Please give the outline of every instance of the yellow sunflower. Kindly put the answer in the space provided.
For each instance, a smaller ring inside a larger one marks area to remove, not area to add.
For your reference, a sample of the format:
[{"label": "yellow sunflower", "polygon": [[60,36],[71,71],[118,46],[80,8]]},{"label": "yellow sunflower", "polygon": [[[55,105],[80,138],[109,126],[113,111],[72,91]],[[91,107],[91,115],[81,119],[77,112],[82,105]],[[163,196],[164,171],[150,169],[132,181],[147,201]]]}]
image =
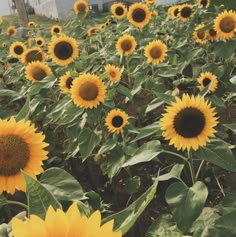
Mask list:
[{"label": "yellow sunflower", "polygon": [[82,216],[78,208],[76,203],[73,203],[65,213],[60,209],[55,210],[50,206],[46,213],[45,220],[43,220],[36,215],[32,215],[24,221],[14,218],[12,222],[12,229],[14,237],[33,237],[31,236],[40,237],[50,237],[54,236],[59,237],[92,237],[96,236],[113,237],[122,237],[122,231],[113,232],[114,219],[102,225],[101,224],[101,215],[100,211],[94,212],[90,217]]},{"label": "yellow sunflower", "polygon": [[67,71],[69,72],[64,73],[66,74],[60,77],[59,85],[61,90],[62,91],[66,93],[70,92],[71,87],[74,79],[71,74],[71,72]]},{"label": "yellow sunflower", "polygon": [[35,43],[35,39],[33,38],[29,38],[28,41],[28,46],[30,47]]},{"label": "yellow sunflower", "polygon": [[152,5],[157,1],[155,0],[145,0],[145,3],[148,5]]},{"label": "yellow sunflower", "polygon": [[6,34],[10,36],[15,36],[16,34],[16,28],[13,26],[9,26],[6,31]]},{"label": "yellow sunflower", "polygon": [[134,26],[139,28],[143,28],[144,26],[148,24],[151,18],[151,14],[149,9],[148,6],[143,3],[135,3],[131,5],[128,11],[127,17],[130,23]]},{"label": "yellow sunflower", "polygon": [[89,37],[95,37],[97,35],[96,32],[96,31],[100,30],[99,27],[95,27],[97,26],[93,27],[92,27],[88,29],[87,33]]},{"label": "yellow sunflower", "polygon": [[196,0],[197,4],[200,6],[205,7],[203,8],[208,8],[210,5],[210,0]]},{"label": "yellow sunflower", "polygon": [[204,24],[200,24],[196,26],[193,33],[193,37],[197,43],[204,44],[206,44],[207,40],[206,37],[207,39],[207,32],[205,31],[200,31],[200,29],[201,29],[206,26]]},{"label": "yellow sunflower", "polygon": [[24,44],[24,43],[17,41],[13,43],[12,43],[9,50],[11,55],[16,58],[21,58],[22,55],[26,50],[27,49],[25,45]]},{"label": "yellow sunflower", "polygon": [[83,14],[86,16],[89,10],[89,6],[87,1],[83,0],[79,0],[74,3],[74,7],[73,8],[76,15]]},{"label": "yellow sunflower", "polygon": [[51,42],[49,46],[48,53],[49,51],[50,56],[55,63],[61,66],[64,66],[69,64],[73,62],[78,56],[79,51],[78,46],[78,45],[75,39],[67,36],[62,36],[58,37],[53,37]]},{"label": "yellow sunflower", "polygon": [[36,45],[40,47],[44,46],[45,42],[44,38],[42,37],[39,37],[35,38]]},{"label": "yellow sunflower", "polygon": [[164,113],[160,121],[160,128],[164,131],[163,135],[166,140],[170,140],[169,144],[175,146],[179,150],[191,149],[196,150],[201,146],[205,146],[208,141],[209,143],[209,137],[214,137],[216,131],[214,128],[218,123],[216,116],[215,108],[212,108],[210,103],[203,98],[199,96],[195,97],[184,94],[182,99],[176,97],[176,102],[172,102],[172,104],[166,108],[166,113]]},{"label": "yellow sunflower", "polygon": [[81,75],[73,81],[73,84],[70,91],[72,99],[76,105],[82,108],[96,108],[100,103],[104,102],[106,90],[106,87],[99,77],[93,74],[83,74]]},{"label": "yellow sunflower", "polygon": [[147,62],[150,63],[154,64],[158,64],[164,61],[167,55],[167,46],[162,41],[158,40],[154,40],[147,45],[144,50],[144,54],[147,58]]},{"label": "yellow sunflower", "polygon": [[36,27],[37,25],[34,21],[30,21],[29,23],[28,21],[28,26],[31,27]]},{"label": "yellow sunflower", "polygon": [[118,53],[123,54],[126,56],[132,54],[134,51],[137,45],[135,38],[132,36],[127,34],[122,36],[118,39],[118,40],[116,44],[116,48],[118,52]]},{"label": "yellow sunflower", "polygon": [[218,37],[217,34],[217,33],[213,28],[209,28],[211,29],[207,30],[207,35],[208,39],[212,42],[216,41]]},{"label": "yellow sunflower", "polygon": [[124,112],[118,109],[112,109],[108,114],[105,119],[105,124],[108,128],[109,132],[114,133],[122,133],[124,128],[128,123],[128,115]]},{"label": "yellow sunflower", "polygon": [[3,42],[1,45],[1,47],[6,48],[7,46],[6,42]]},{"label": "yellow sunflower", "polygon": [[25,74],[26,72],[26,78],[31,81],[36,82],[43,80],[46,76],[48,76],[52,74],[50,67],[43,62],[37,61],[32,62],[27,64]]},{"label": "yellow sunflower", "polygon": [[52,25],[50,29],[51,34],[53,35],[54,34],[58,34],[62,33],[62,27],[59,25]]},{"label": "yellow sunflower", "polygon": [[111,7],[111,13],[113,14],[116,19],[121,19],[125,17],[127,13],[127,9],[125,5],[122,3],[113,3]]},{"label": "yellow sunflower", "polygon": [[104,24],[99,25],[98,28],[98,29],[103,30],[106,26],[105,22]]},{"label": "yellow sunflower", "polygon": [[153,17],[157,17],[158,15],[158,13],[155,9],[153,12],[152,10],[152,15]]},{"label": "yellow sunflower", "polygon": [[200,90],[202,90],[211,83],[209,90],[210,92],[214,92],[216,90],[218,83],[217,77],[213,74],[209,72],[204,72],[203,74],[202,72],[197,80],[199,82],[200,86],[199,85]]},{"label": "yellow sunflower", "polygon": [[235,12],[231,10],[229,11],[225,10],[225,11],[219,14],[214,21],[214,28],[217,33],[219,39],[227,40],[232,38],[235,36],[236,28],[236,12]]},{"label": "yellow sunflower", "polygon": [[44,61],[46,57],[46,54],[38,47],[34,47],[36,48],[28,49],[23,53],[21,60],[23,64],[25,64],[35,61]]},{"label": "yellow sunflower", "polygon": [[31,30],[26,33],[30,36],[32,36],[33,32],[33,30],[32,32]]},{"label": "yellow sunflower", "polygon": [[120,80],[121,78],[121,72],[119,68],[113,65],[109,64],[108,63],[105,67],[105,73],[106,71],[108,73],[108,77],[111,82],[115,82]]},{"label": "yellow sunflower", "polygon": [[42,165],[42,161],[47,159],[47,154],[48,152],[44,149],[48,144],[43,141],[45,137],[42,133],[36,133],[36,129],[34,125],[31,125],[30,121],[23,120],[17,121],[12,117],[7,120],[0,120],[0,193],[5,191],[14,195],[15,189],[26,191],[26,186],[21,170],[25,171],[26,173],[34,178],[39,174],[43,172]]},{"label": "yellow sunflower", "polygon": [[0,24],[2,24],[3,20],[1,16],[0,19]]},{"label": "yellow sunflower", "polygon": [[189,20],[189,19],[193,17],[194,14],[193,7],[191,4],[184,4],[180,6],[179,9],[179,13],[178,15],[180,20],[184,22]]},{"label": "yellow sunflower", "polygon": [[180,5],[176,5],[171,7],[168,9],[168,14],[171,19],[174,19],[178,17],[180,9]]}]

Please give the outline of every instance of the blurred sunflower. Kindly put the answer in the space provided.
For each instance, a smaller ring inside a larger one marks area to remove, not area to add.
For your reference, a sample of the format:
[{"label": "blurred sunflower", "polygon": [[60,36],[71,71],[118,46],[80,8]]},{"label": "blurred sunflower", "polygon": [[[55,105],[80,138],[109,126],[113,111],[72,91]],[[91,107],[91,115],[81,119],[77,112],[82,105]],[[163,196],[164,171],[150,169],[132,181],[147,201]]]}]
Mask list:
[{"label": "blurred sunflower", "polygon": [[[43,220],[36,215],[32,215],[24,221],[16,218],[12,219],[12,229],[14,237],[30,237],[34,236],[49,237],[55,236],[59,237],[76,237],[74,236],[85,237],[99,236],[110,237],[121,237],[122,235],[121,231],[113,232],[113,227],[114,219],[102,225],[101,224],[101,215],[100,211],[96,211],[89,217],[83,216],[81,215],[76,203],[74,203],[68,208],[67,212],[64,212],[60,209],[55,210],[50,206],[46,213],[45,220]],[[57,223],[57,227],[55,229],[55,223]]]},{"label": "blurred sunflower", "polygon": [[144,54],[147,58],[147,62],[150,63],[154,64],[158,64],[164,61],[166,57],[167,53],[167,46],[162,41],[158,40],[155,40],[151,42],[144,48]]},{"label": "blurred sunflower", "polygon": [[35,44],[35,39],[33,38],[29,38],[28,41],[28,45],[30,48],[33,44],[34,42]]},{"label": "blurred sunflower", "polygon": [[122,133],[124,128],[128,123],[128,116],[125,112],[118,109],[112,109],[108,114],[105,119],[105,124],[108,128],[109,132],[114,133]]},{"label": "blurred sunflower", "polygon": [[110,25],[110,24],[112,20],[111,18],[108,18],[104,24],[107,26]]},{"label": "blurred sunflower", "polygon": [[207,30],[207,36],[211,42],[213,42],[217,40],[218,36],[217,37],[217,33],[213,28],[209,28],[211,29]]},{"label": "blurred sunflower", "polygon": [[202,90],[211,83],[209,90],[210,92],[214,92],[216,90],[218,83],[217,77],[213,74],[210,72],[204,72],[203,74],[202,72],[197,80],[200,85],[199,87],[201,91]]},{"label": "blurred sunflower", "polygon": [[111,7],[111,13],[113,14],[116,19],[121,19],[125,17],[127,13],[127,9],[125,5],[122,3],[113,3]]},{"label": "blurred sunflower", "polygon": [[106,71],[108,73],[108,77],[111,82],[115,82],[120,80],[121,78],[121,72],[119,68],[113,65],[109,64],[108,63],[105,67],[105,73]]},{"label": "blurred sunflower", "polygon": [[23,53],[25,52],[27,48],[26,47],[24,44],[24,43],[17,41],[13,43],[12,43],[9,49],[11,55],[16,58],[21,58]]},{"label": "blurred sunflower", "polygon": [[61,90],[62,91],[66,93],[70,92],[71,87],[74,79],[71,74],[71,71],[70,73],[69,71],[64,74],[66,75],[61,76],[59,81],[59,85]]},{"label": "blurred sunflower", "polygon": [[194,13],[193,10],[193,6],[190,4],[185,4],[181,5],[179,9],[179,13],[178,15],[180,20],[184,22],[189,20],[189,19],[193,17]]},{"label": "blurred sunflower", "polygon": [[106,24],[102,24],[98,26],[98,29],[103,30],[106,26]]},{"label": "blurred sunflower", "polygon": [[92,27],[88,29],[87,33],[89,37],[95,37],[97,35],[96,32],[97,31],[99,30],[99,27],[95,27],[97,26],[93,27]]},{"label": "blurred sunflower", "polygon": [[44,61],[46,57],[46,54],[38,47],[34,47],[36,48],[28,49],[23,53],[21,60],[23,64],[27,64],[34,61]]},{"label": "blurred sunflower", "polygon": [[205,7],[203,8],[208,8],[210,5],[210,0],[196,0],[197,4],[200,6]]},{"label": "blurred sunflower", "polygon": [[36,45],[40,47],[44,46],[45,42],[44,38],[42,37],[39,37],[35,38]]},{"label": "blurred sunflower", "polygon": [[196,26],[193,33],[193,36],[195,40],[195,42],[202,44],[206,44],[207,40],[206,37],[207,39],[207,32],[205,31],[201,31],[202,28],[206,26],[204,24],[200,24]]},{"label": "blurred sunflower", "polygon": [[36,27],[38,25],[33,21],[29,21],[28,24],[29,27]]},{"label": "blurred sunflower", "polygon": [[231,10],[229,11],[225,10],[225,11],[219,14],[214,21],[214,28],[216,31],[219,39],[227,40],[232,38],[235,36],[236,28],[236,12],[235,12]]},{"label": "blurred sunflower", "polygon": [[144,26],[148,24],[151,18],[151,14],[149,10],[148,6],[143,3],[135,3],[130,6],[128,11],[127,18],[132,25],[139,28],[143,28]]},{"label": "blurred sunflower", "polygon": [[25,70],[26,74],[26,78],[31,81],[36,82],[43,80],[46,76],[48,76],[52,74],[50,67],[43,62],[37,61],[33,61],[35,62],[28,63]]},{"label": "blurred sunflower", "polygon": [[2,24],[3,20],[1,16],[0,19],[0,24]]},{"label": "blurred sunflower", "polygon": [[71,96],[74,103],[78,106],[82,108],[91,108],[89,109],[95,108],[102,102],[104,102],[106,90],[106,87],[99,77],[93,74],[83,74],[79,76],[80,77],[74,79],[73,84],[71,88]]},{"label": "blurred sunflower", "polygon": [[43,141],[45,137],[42,133],[36,133],[36,129],[34,125],[30,125],[30,121],[23,120],[17,121],[12,117],[6,120],[0,120],[0,187],[0,193],[5,191],[14,195],[15,189],[26,191],[26,186],[21,170],[25,171],[26,173],[34,178],[39,174],[43,172],[42,165],[42,161],[47,159],[47,154],[48,152],[44,149],[48,144]]},{"label": "blurred sunflower", "polygon": [[171,11],[171,19],[174,19],[178,17],[180,9],[180,5],[173,6],[173,9]]},{"label": "blurred sunflower", "polygon": [[155,0],[145,0],[145,3],[148,5],[152,5],[157,1]]},{"label": "blurred sunflower", "polygon": [[33,30],[32,32],[31,30],[26,33],[30,36],[32,36],[33,32]]},{"label": "blurred sunflower", "polygon": [[77,43],[75,39],[67,36],[61,36],[59,37],[53,37],[48,49],[50,56],[55,63],[61,66],[64,66],[69,64],[73,62],[78,56],[78,54],[79,52]]},{"label": "blurred sunflower", "polygon": [[54,34],[58,34],[62,33],[62,27],[59,25],[52,25],[50,29],[51,34],[53,35]]},{"label": "blurred sunflower", "polygon": [[7,46],[7,45],[4,41],[1,45],[1,47],[6,48]]},{"label": "blurred sunflower", "polygon": [[6,34],[10,36],[15,36],[16,34],[16,28],[13,26],[9,26],[6,31]]},{"label": "blurred sunflower", "polygon": [[134,51],[137,45],[135,38],[132,36],[127,34],[122,36],[118,39],[118,40],[116,44],[116,48],[118,52],[118,53],[123,54],[126,56],[132,54]]},{"label": "blurred sunflower", "polygon": [[209,137],[214,137],[216,131],[214,128],[218,123],[216,116],[215,108],[211,108],[211,104],[202,97],[198,96],[197,97],[191,96],[191,98],[188,94],[184,94],[182,99],[176,97],[176,102],[172,102],[172,104],[165,109],[167,111],[161,116],[163,116],[160,120],[160,128],[164,131],[163,135],[166,140],[170,140],[168,144],[173,145],[179,150],[191,150],[189,149],[197,150],[201,146],[205,146],[208,141],[209,143]]},{"label": "blurred sunflower", "polygon": [[87,14],[89,10],[89,6],[87,1],[83,0],[79,0],[74,3],[74,7],[73,8],[76,15],[81,14],[87,15]]},{"label": "blurred sunflower", "polygon": [[157,17],[158,15],[158,13],[155,9],[153,12],[152,10],[152,15],[153,17]]}]

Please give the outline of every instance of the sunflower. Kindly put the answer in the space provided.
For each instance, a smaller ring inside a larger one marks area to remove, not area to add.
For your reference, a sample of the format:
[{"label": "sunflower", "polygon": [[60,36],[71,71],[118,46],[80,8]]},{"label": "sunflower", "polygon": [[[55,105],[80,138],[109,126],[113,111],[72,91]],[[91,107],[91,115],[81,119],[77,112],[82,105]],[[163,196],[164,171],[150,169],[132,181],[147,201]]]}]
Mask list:
[{"label": "sunflower", "polygon": [[26,50],[27,49],[25,45],[24,44],[24,43],[17,41],[13,43],[12,43],[9,50],[11,55],[16,58],[21,58],[22,55]]},{"label": "sunflower", "polygon": [[155,0],[145,0],[145,3],[148,5],[152,5],[157,1]]},{"label": "sunflower", "polygon": [[49,51],[50,56],[55,63],[61,66],[64,66],[69,64],[73,62],[78,56],[79,50],[78,51],[78,46],[76,40],[70,37],[66,36],[62,36],[60,37],[53,37],[51,42],[49,46],[48,53]]},{"label": "sunflower", "polygon": [[125,17],[127,13],[127,9],[125,5],[122,3],[113,3],[111,7],[111,13],[113,14],[116,19],[121,19]]},{"label": "sunflower", "polygon": [[34,21],[30,21],[29,23],[28,21],[28,26],[31,27],[36,27],[37,25]]},{"label": "sunflower", "polygon": [[50,29],[51,34],[53,35],[54,34],[58,34],[62,33],[62,27],[59,25],[52,25]]},{"label": "sunflower", "polygon": [[148,24],[151,18],[151,14],[149,10],[148,6],[143,3],[134,3],[134,4],[130,6],[127,16],[128,19],[130,23],[134,26],[139,28],[143,28],[144,26]]},{"label": "sunflower", "polygon": [[62,91],[66,93],[70,92],[71,87],[74,79],[71,74],[71,72],[66,72],[65,75],[61,76],[60,78],[59,85]]},{"label": "sunflower", "polygon": [[36,48],[28,49],[23,53],[23,54],[21,59],[23,64],[25,64],[35,61],[44,61],[46,57],[46,54],[38,47],[34,47]]},{"label": "sunflower", "polygon": [[105,119],[105,124],[108,128],[109,132],[114,133],[121,133],[123,132],[123,128],[128,124],[128,115],[124,112],[118,109],[112,109],[107,115]]},{"label": "sunflower", "polygon": [[207,36],[211,42],[213,42],[217,40],[218,36],[217,37],[217,32],[212,28],[211,28],[207,30]]},{"label": "sunflower", "polygon": [[3,20],[1,16],[0,19],[0,24],[2,24]]},{"label": "sunflower", "polygon": [[180,5],[175,5],[177,6],[173,6],[172,10],[171,8],[171,14],[170,12],[171,16],[170,18],[173,19],[178,17],[180,9]]},{"label": "sunflower", "polygon": [[92,27],[88,29],[87,33],[89,37],[95,37],[97,35],[96,32],[96,31],[100,30],[99,27],[95,27],[97,26],[93,27]]},{"label": "sunflower", "polygon": [[42,37],[39,37],[35,38],[36,45],[40,47],[44,46],[45,42],[44,38]]},{"label": "sunflower", "polygon": [[178,15],[180,20],[184,22],[189,20],[189,19],[193,17],[194,13],[193,12],[193,6],[190,4],[185,4],[181,5],[179,9],[179,13]]},{"label": "sunflower", "polygon": [[52,74],[50,67],[43,62],[37,61],[35,61],[28,64],[27,63],[26,70],[26,78],[31,81],[36,82],[43,80],[46,76],[48,76]]},{"label": "sunflower", "polygon": [[137,45],[137,44],[134,37],[130,35],[126,34],[126,35],[121,36],[118,40],[116,44],[116,48],[118,52],[118,53],[123,54],[126,56],[132,54],[134,51]]},{"label": "sunflower", "polygon": [[196,0],[197,4],[200,6],[205,7],[203,8],[208,8],[210,5],[210,0]]},{"label": "sunflower", "polygon": [[202,44],[206,44],[207,40],[206,37],[207,39],[207,32],[205,31],[201,31],[202,28],[206,26],[204,24],[200,24],[196,26],[193,33],[193,36],[196,42]]},{"label": "sunflower", "polygon": [[77,236],[82,237],[104,236],[115,237],[122,237],[122,231],[113,232],[113,225],[114,221],[112,220],[102,225],[101,224],[101,215],[100,211],[96,211],[89,217],[83,216],[81,215],[76,203],[74,203],[68,208],[67,212],[64,212],[60,209],[55,210],[50,206],[47,210],[46,215],[44,220],[35,215],[29,215],[31,216],[24,221],[16,218],[12,219],[12,229],[14,237],[26,237],[39,236],[43,237],[60,236],[73,237]]},{"label": "sunflower", "polygon": [[32,32],[31,30],[26,33],[30,36],[32,36],[33,32],[33,30]]},{"label": "sunflower", "polygon": [[16,28],[13,26],[9,26],[7,29],[6,34],[10,36],[15,36],[16,34]]},{"label": "sunflower", "polygon": [[1,45],[1,47],[6,48],[7,46],[6,42],[3,42]]},{"label": "sunflower", "polygon": [[110,24],[112,20],[111,18],[108,18],[104,24],[107,26],[110,25]]},{"label": "sunflower", "polygon": [[183,95],[182,99],[176,97],[176,102],[172,102],[172,104],[166,108],[166,113],[164,113],[160,121],[160,128],[164,131],[163,135],[166,140],[170,140],[169,144],[175,146],[179,150],[191,149],[196,150],[201,146],[205,146],[208,141],[209,143],[209,137],[214,137],[216,131],[214,128],[218,122],[216,116],[215,108],[212,108],[210,103],[204,100],[204,98],[199,96],[195,97],[184,94]]},{"label": "sunflower", "polygon": [[225,39],[227,40],[232,38],[235,36],[236,28],[236,12],[235,12],[231,10],[229,11],[225,10],[225,11],[219,14],[214,21],[214,28],[218,35],[218,38],[221,39]]},{"label": "sunflower", "polygon": [[198,79],[197,80],[200,84],[199,88],[201,89],[199,90],[202,90],[211,83],[209,90],[210,92],[214,92],[216,90],[218,83],[217,77],[213,74],[209,72],[204,72],[206,73],[201,73]]},{"label": "sunflower", "polygon": [[36,133],[36,129],[34,125],[31,125],[29,121],[24,120],[24,119],[17,122],[12,116],[10,119],[4,120],[0,120],[0,194],[4,191],[13,194],[15,191],[15,189],[26,191],[26,186],[21,170],[25,171],[27,173],[34,178],[39,174],[43,172],[42,165],[42,161],[47,159],[47,153],[44,149],[48,144],[43,141],[45,137],[42,133]]},{"label": "sunflower", "polygon": [[113,65],[107,64],[105,67],[105,72],[109,73],[108,74],[108,77],[111,82],[115,82],[120,80],[121,78],[121,72],[119,68]]},{"label": "sunflower", "polygon": [[167,47],[162,41],[158,40],[154,40],[147,45],[144,50],[144,54],[147,58],[147,62],[150,63],[154,64],[158,64],[164,61],[166,57],[167,53]]},{"label": "sunflower", "polygon": [[106,88],[104,84],[100,79],[99,77],[93,74],[83,74],[81,75],[73,81],[73,84],[71,88],[71,95],[72,99],[76,105],[82,108],[95,108],[102,102],[104,102],[106,90]]},{"label": "sunflower", "polygon": [[89,6],[87,1],[83,0],[79,0],[74,3],[74,7],[73,8],[76,15],[83,14],[86,16],[89,10]]},{"label": "sunflower", "polygon": [[29,38],[28,41],[28,46],[30,47],[35,43],[35,39],[33,38]]},{"label": "sunflower", "polygon": [[153,17],[157,17],[158,15],[158,13],[155,9],[153,12],[152,10],[152,15]]},{"label": "sunflower", "polygon": [[102,24],[98,26],[99,31],[100,30],[103,30],[106,26],[106,24]]}]

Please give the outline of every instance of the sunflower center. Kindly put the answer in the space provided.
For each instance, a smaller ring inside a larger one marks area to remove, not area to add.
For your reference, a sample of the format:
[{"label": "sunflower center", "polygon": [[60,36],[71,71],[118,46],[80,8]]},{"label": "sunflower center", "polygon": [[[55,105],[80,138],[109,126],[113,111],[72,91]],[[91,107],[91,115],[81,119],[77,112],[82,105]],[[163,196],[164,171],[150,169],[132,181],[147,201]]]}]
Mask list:
[{"label": "sunflower center", "polygon": [[190,17],[192,12],[191,8],[187,7],[183,7],[181,10],[181,16],[185,18],[186,18]]},{"label": "sunflower center", "polygon": [[59,28],[57,27],[53,29],[53,32],[58,33],[60,32]]},{"label": "sunflower center", "polygon": [[189,107],[190,108],[186,108],[177,113],[177,114],[174,119],[174,126],[176,133],[177,133],[183,137],[188,138],[192,138],[197,136],[201,133],[205,126],[205,118],[203,113],[199,110],[195,108]]},{"label": "sunflower center", "polygon": [[90,101],[96,99],[98,95],[99,90],[98,89],[98,88],[94,83],[90,82],[86,82],[82,84],[79,89],[79,94],[82,99]]},{"label": "sunflower center", "polygon": [[72,77],[68,77],[68,79],[66,81],[66,86],[69,90],[70,89],[73,83],[73,78]]},{"label": "sunflower center", "polygon": [[15,135],[2,135],[4,136],[0,136],[0,175],[7,176],[15,175],[16,174],[20,172],[20,169],[23,169],[26,165],[29,159],[30,155],[30,153],[28,145],[23,139]]},{"label": "sunflower center", "polygon": [[123,8],[119,6],[119,8],[118,6],[115,10],[116,15],[121,16],[124,14],[124,9]]},{"label": "sunflower center", "polygon": [[71,57],[72,57],[73,52],[73,48],[70,43],[63,41],[65,42],[60,42],[55,45],[54,52],[56,56],[57,57],[62,60],[65,60],[70,58]]},{"label": "sunflower center", "polygon": [[123,122],[123,118],[120,116],[114,116],[112,119],[112,125],[116,128],[118,128],[122,126]]},{"label": "sunflower center", "polygon": [[236,27],[236,23],[232,17],[231,17],[228,16],[224,18],[220,21],[220,25],[219,26],[222,31],[226,33],[228,33],[232,32],[235,28]]},{"label": "sunflower center", "polygon": [[162,54],[162,50],[158,47],[154,47],[150,50],[150,54],[152,58],[156,59],[160,58],[161,54]]},{"label": "sunflower center", "polygon": [[124,40],[121,44],[121,48],[125,51],[129,51],[132,47],[132,44],[130,40]]},{"label": "sunflower center", "polygon": [[179,11],[178,7],[177,9],[175,9],[173,13],[175,17],[178,15]]},{"label": "sunflower center", "polygon": [[210,29],[209,32],[210,35],[212,36],[216,36],[217,34],[217,33],[214,29]]},{"label": "sunflower center", "polygon": [[80,4],[77,5],[77,8],[78,12],[85,12],[86,8],[85,4],[80,3]]},{"label": "sunflower center", "polygon": [[39,68],[34,68],[32,72],[32,76],[35,80],[40,81],[44,79],[47,75],[43,69]]},{"label": "sunflower center", "polygon": [[200,5],[202,5],[203,7],[207,7],[206,6],[208,2],[208,0],[202,0],[200,1]]},{"label": "sunflower center", "polygon": [[144,10],[139,8],[138,8],[134,10],[132,14],[132,18],[135,22],[139,22],[139,23],[144,21],[146,17],[146,14]]},{"label": "sunflower center", "polygon": [[205,37],[205,32],[203,31],[199,31],[198,30],[197,35],[199,39],[204,39]]},{"label": "sunflower center", "polygon": [[19,55],[21,55],[22,54],[24,50],[23,50],[22,46],[17,46],[15,47],[14,48],[14,52]]},{"label": "sunflower center", "polygon": [[116,76],[116,72],[114,71],[110,71],[110,76],[113,78],[117,77]]},{"label": "sunflower center", "polygon": [[212,80],[208,78],[204,78],[203,80],[203,84],[205,88],[211,81]]},{"label": "sunflower center", "polygon": [[28,52],[26,56],[26,60],[29,64],[29,62],[38,61],[42,61],[43,59],[41,52],[37,50],[34,50],[30,51],[29,54]]},{"label": "sunflower center", "polygon": [[42,44],[42,40],[38,40],[37,43],[39,45],[41,45]]},{"label": "sunflower center", "polygon": [[12,29],[9,30],[9,35],[12,35],[16,32]]}]

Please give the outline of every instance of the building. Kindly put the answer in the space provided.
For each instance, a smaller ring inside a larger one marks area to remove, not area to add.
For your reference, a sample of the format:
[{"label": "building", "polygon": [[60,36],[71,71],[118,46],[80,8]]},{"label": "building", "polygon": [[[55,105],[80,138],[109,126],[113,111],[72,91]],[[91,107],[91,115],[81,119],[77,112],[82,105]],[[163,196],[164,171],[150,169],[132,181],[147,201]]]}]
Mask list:
[{"label": "building", "polygon": [[0,16],[4,16],[12,14],[13,12],[12,6],[13,4],[11,0],[0,0],[0,7],[1,5],[0,10]]}]

